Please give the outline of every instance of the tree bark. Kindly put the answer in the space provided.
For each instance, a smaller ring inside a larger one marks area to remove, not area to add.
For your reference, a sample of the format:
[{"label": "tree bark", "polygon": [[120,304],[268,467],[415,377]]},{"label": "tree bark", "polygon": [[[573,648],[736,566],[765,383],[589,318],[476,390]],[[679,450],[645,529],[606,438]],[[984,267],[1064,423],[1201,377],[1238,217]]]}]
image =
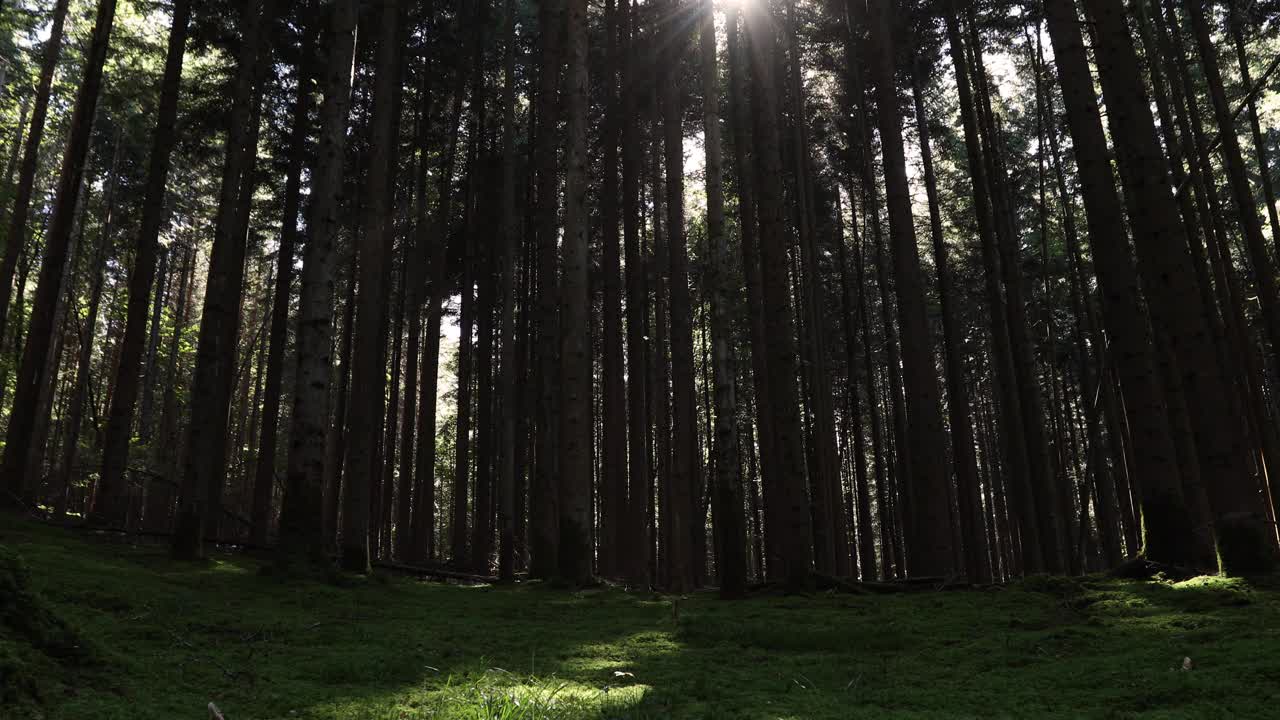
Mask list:
[{"label": "tree bark", "polygon": [[1219,133],[1221,153],[1231,192],[1238,210],[1238,218],[1249,259],[1253,267],[1255,287],[1262,310],[1266,338],[1273,360],[1280,349],[1280,295],[1277,290],[1277,278],[1274,265],[1268,253],[1255,201],[1240,147],[1231,108],[1224,89],[1217,53],[1205,15],[1206,0],[1183,0],[1200,56],[1202,68]]},{"label": "tree bark", "polygon": [[779,495],[779,527],[766,530],[781,535],[775,577],[782,578],[788,587],[798,590],[810,586],[813,560],[810,514],[805,489],[805,464],[796,374],[796,341],[786,274],[787,261],[783,201],[779,180],[781,173],[780,133],[778,126],[778,104],[774,60],[776,56],[776,33],[768,13],[758,8],[746,8],[753,85],[754,135],[756,154],[757,201],[762,273],[762,299],[765,312],[770,397],[775,417],[773,446],[777,456]]},{"label": "tree bark", "polygon": [[879,35],[878,50],[872,64],[875,73],[879,122],[885,168],[885,179],[903,351],[903,367],[912,450],[910,483],[904,494],[911,500],[911,533],[907,541],[907,569],[912,576],[945,576],[952,571],[951,539],[946,447],[935,368],[905,166],[901,124],[894,73],[891,0],[877,0],[872,5],[872,35]]},{"label": "tree bark", "polygon": [[719,78],[713,0],[701,0],[699,12],[704,141],[706,152],[707,228],[710,266],[707,280],[711,306],[711,338],[715,381],[715,438],[714,523],[719,537],[717,559],[721,597],[734,598],[745,595],[747,574],[743,489],[738,458],[737,413],[735,387],[736,372],[732,346],[732,323],[729,314],[729,295],[734,292],[729,279],[729,253],[725,236],[722,157],[719,104]]},{"label": "tree bark", "polygon": [[567,24],[566,46],[568,67],[565,92],[567,123],[564,233],[561,250],[563,273],[561,288],[560,388],[561,404],[559,431],[559,576],[574,585],[584,585],[590,580],[592,572],[591,515],[591,351],[588,339],[590,300],[588,284],[587,134],[588,76],[586,0],[566,0]]},{"label": "tree bark", "polygon": [[[91,130],[103,81],[103,71],[116,11],[116,0],[99,0],[91,42],[86,53],[83,78],[77,94],[51,216],[45,238],[45,248],[26,344],[16,380],[16,390],[6,435],[5,451],[0,466],[0,478],[4,491],[0,496],[0,507],[20,508],[28,492],[28,451],[37,428],[36,407],[41,388],[52,382],[47,370],[53,336],[57,329],[54,321],[71,241],[77,202],[91,138]],[[21,232],[20,228],[8,241],[13,244]]]},{"label": "tree bark", "polygon": [[1141,273],[1157,333],[1165,333],[1173,349],[1194,425],[1201,467],[1217,479],[1209,487],[1220,566],[1225,573],[1250,572],[1273,567],[1275,559],[1255,484],[1249,473],[1243,428],[1228,406],[1230,390],[1215,353],[1204,307],[1197,292],[1186,234],[1179,217],[1126,19],[1122,11],[1100,0],[1085,1],[1097,29],[1099,73],[1108,102],[1108,117],[1116,143],[1121,175],[1130,191],[1126,194]]},{"label": "tree bark", "polygon": [[626,559],[625,573],[632,586],[644,589],[650,584],[648,557],[652,543],[647,522],[647,504],[653,493],[650,468],[648,381],[648,350],[647,323],[648,291],[642,255],[642,224],[640,214],[640,176],[643,171],[643,141],[635,121],[642,87],[637,87],[639,55],[633,0],[622,0],[624,50],[621,66],[622,110],[621,136],[622,154],[622,208],[626,280],[627,417],[629,440],[625,531],[630,541],[622,545]]},{"label": "tree bark", "polygon": [[923,95],[923,69],[918,63],[914,69],[912,88],[929,209],[932,246],[938,281],[943,327],[949,416],[959,504],[959,517],[965,567],[970,582],[983,584],[991,581],[991,572],[985,542],[970,401],[961,338],[962,329],[956,305],[955,285],[944,237],[930,137],[929,122]]},{"label": "tree bark", "polygon": [[558,280],[557,226],[559,183],[557,168],[558,126],[561,108],[559,88],[564,28],[564,0],[546,0],[539,4],[539,25],[541,29],[541,52],[537,95],[538,123],[533,158],[536,189],[535,230],[537,238],[537,274],[538,278],[536,371],[537,397],[535,412],[535,468],[530,490],[530,573],[533,577],[550,578],[559,575],[559,439],[559,359],[560,337],[558,307],[560,294]]},{"label": "tree bark", "polygon": [[499,579],[509,582],[514,580],[516,557],[515,539],[516,519],[515,505],[516,487],[516,415],[518,408],[517,369],[515,265],[519,228],[516,218],[515,83],[517,45],[515,0],[504,0],[504,61],[502,161],[501,234],[500,274],[501,278],[501,372],[500,385],[501,417],[498,483]]},{"label": "tree bark", "polygon": [[359,250],[359,288],[352,367],[351,396],[348,418],[347,472],[342,514],[341,567],[348,572],[368,573],[370,569],[371,486],[380,480],[374,464],[375,449],[382,429],[379,419],[383,413],[385,373],[379,350],[384,344],[390,269],[390,251],[393,239],[391,179],[395,172],[395,116],[399,111],[400,55],[399,0],[381,0],[375,6],[375,59],[370,164],[364,191],[370,200],[364,226],[365,230]]},{"label": "tree bark", "polygon": [[255,472],[251,535],[251,544],[265,545],[271,533],[280,406],[283,392],[283,369],[294,261],[301,193],[301,173],[305,158],[310,109],[312,102],[310,58],[314,52],[317,24],[312,20],[303,32],[299,59],[295,71],[297,88],[289,147],[281,235],[278,250],[272,306],[261,425],[258,441],[258,457]]},{"label": "tree bark", "polygon": [[19,177],[8,221],[8,231],[5,237],[4,253],[0,260],[0,339],[5,338],[15,270],[26,242],[27,221],[35,186],[35,177],[38,169],[39,151],[43,138],[53,78],[59,61],[69,0],[58,0],[52,9],[49,36],[43,47],[40,73],[19,172]]},{"label": "tree bark", "polygon": [[182,70],[191,11],[191,0],[179,0],[173,6],[173,21],[169,35],[167,52],[143,204],[144,212],[129,283],[129,294],[125,327],[109,413],[97,494],[95,498],[96,515],[109,526],[122,527],[127,504],[127,490],[124,475],[127,464],[134,409],[138,394],[139,370],[147,327],[147,313],[155,276],[159,234],[167,219],[165,200],[172,151],[177,139],[176,122]]}]

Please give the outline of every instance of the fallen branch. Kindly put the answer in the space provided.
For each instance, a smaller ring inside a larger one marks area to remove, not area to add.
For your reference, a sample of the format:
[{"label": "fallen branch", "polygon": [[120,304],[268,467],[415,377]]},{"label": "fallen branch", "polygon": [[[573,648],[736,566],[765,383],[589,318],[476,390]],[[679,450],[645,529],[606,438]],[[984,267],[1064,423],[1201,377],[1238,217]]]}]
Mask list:
[{"label": "fallen branch", "polygon": [[419,577],[429,577],[470,582],[480,584],[491,584],[499,582],[497,577],[462,572],[442,567],[414,565],[389,561],[376,561],[372,563],[374,567],[404,574],[413,575]]}]

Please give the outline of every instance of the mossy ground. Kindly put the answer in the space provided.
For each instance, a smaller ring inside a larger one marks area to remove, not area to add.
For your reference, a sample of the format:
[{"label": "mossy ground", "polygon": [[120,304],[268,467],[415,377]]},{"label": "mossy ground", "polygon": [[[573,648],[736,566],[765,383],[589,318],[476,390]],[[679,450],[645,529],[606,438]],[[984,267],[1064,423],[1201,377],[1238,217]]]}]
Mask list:
[{"label": "mossy ground", "polygon": [[0,704],[3,719],[164,720],[205,717],[205,704],[215,701],[229,720],[314,719],[392,720],[430,718],[590,718],[1275,717],[1280,710],[1280,594],[1271,584],[1203,577],[1180,583],[1039,578],[1001,589],[879,596],[760,597],[730,604],[704,594],[681,599],[676,613],[669,597],[601,589],[575,593],[540,587],[460,587],[391,577],[344,585],[264,575],[254,559],[225,555],[198,567],[169,561],[162,547],[108,541],[6,518],[0,542],[25,557],[32,591],[95,649],[87,664],[44,655],[6,626],[0,626],[0,652],[40,658],[42,696],[32,702]]}]

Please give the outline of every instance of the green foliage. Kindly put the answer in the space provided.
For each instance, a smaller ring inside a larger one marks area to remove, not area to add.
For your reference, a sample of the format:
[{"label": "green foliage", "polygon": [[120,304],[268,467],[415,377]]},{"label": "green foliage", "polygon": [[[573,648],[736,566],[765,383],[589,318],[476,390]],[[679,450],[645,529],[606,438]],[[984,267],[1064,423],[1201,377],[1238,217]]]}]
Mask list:
[{"label": "green foliage", "polygon": [[160,546],[135,547],[98,539],[88,543],[65,531],[20,522],[2,538],[29,561],[31,584],[52,610],[112,652],[112,691],[43,696],[30,716],[64,720],[200,718],[211,700],[232,720],[328,720],[721,718],[1128,717],[1262,717],[1280,701],[1280,592],[1261,581],[1201,577],[1182,582],[1038,578],[991,591],[758,598],[727,604],[707,594],[677,600],[600,588],[571,594],[531,584],[508,588],[443,585],[395,577],[339,587],[331,579],[261,573],[259,561],[225,556],[200,566],[174,564]]}]

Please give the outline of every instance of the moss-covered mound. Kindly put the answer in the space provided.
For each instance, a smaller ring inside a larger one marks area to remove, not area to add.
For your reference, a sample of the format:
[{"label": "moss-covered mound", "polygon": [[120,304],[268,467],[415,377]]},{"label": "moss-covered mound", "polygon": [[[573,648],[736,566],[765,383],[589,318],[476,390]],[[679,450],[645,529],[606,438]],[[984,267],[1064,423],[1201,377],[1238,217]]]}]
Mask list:
[{"label": "moss-covered mound", "polygon": [[28,567],[20,555],[6,546],[0,545],[0,707],[10,708],[20,716],[40,717],[39,707],[67,689],[75,686],[75,677],[80,670],[92,664],[97,654],[78,632],[51,608],[31,587]]}]

